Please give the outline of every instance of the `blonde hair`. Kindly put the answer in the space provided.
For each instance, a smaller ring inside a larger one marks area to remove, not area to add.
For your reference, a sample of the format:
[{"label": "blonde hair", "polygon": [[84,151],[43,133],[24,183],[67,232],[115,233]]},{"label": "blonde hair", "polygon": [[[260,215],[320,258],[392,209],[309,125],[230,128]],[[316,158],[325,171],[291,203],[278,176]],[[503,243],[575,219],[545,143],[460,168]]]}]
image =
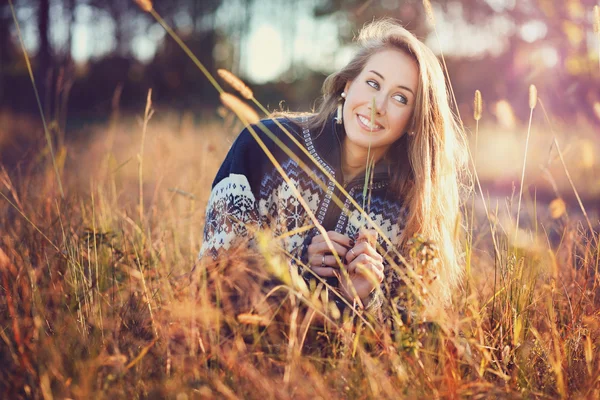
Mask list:
[{"label": "blonde hair", "polygon": [[408,211],[407,221],[400,239],[401,250],[406,254],[408,240],[417,232],[438,245],[439,254],[436,287],[432,288],[438,299],[446,303],[450,300],[452,290],[458,286],[462,276],[461,254],[456,235],[460,220],[460,184],[467,158],[464,134],[451,109],[444,74],[439,61],[432,51],[412,34],[393,20],[383,19],[364,25],[357,39],[359,50],[352,60],[341,70],[327,77],[322,88],[323,98],[316,114],[308,123],[311,128],[322,128],[336,110],[340,96],[347,82],[357,78],[371,56],[385,49],[398,49],[413,57],[419,68],[419,80],[414,111],[408,129],[415,135],[404,135],[388,149],[399,162],[395,163],[392,172],[393,177],[392,190],[403,199]]}]

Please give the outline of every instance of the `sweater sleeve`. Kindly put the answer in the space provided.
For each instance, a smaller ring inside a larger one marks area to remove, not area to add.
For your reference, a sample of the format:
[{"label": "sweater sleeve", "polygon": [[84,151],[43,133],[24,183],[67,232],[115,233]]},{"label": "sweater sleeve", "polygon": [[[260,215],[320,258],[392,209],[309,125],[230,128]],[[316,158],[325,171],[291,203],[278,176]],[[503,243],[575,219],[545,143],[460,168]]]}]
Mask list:
[{"label": "sweater sleeve", "polygon": [[202,246],[199,253],[199,259],[210,254],[214,260],[221,251],[227,251],[240,239],[252,239],[253,233],[260,225],[257,201],[262,166],[265,159],[264,154],[248,130],[244,129],[237,138],[228,153],[213,182],[210,196],[207,204]]}]

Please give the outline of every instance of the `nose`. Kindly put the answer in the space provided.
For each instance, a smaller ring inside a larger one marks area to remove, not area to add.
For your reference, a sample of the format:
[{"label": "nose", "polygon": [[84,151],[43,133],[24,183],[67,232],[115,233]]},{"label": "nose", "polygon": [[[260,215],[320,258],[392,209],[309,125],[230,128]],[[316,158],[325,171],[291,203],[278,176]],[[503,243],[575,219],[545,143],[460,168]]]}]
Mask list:
[{"label": "nose", "polygon": [[387,104],[387,96],[381,92],[373,96],[372,101],[371,99],[370,109],[374,109],[377,115],[384,115]]}]

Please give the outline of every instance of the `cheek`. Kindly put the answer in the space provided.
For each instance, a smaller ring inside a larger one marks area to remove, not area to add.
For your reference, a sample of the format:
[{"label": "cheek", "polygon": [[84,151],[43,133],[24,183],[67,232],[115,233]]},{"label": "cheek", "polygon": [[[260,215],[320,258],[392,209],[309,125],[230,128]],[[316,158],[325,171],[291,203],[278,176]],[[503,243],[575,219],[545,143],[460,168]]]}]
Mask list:
[{"label": "cheek", "polygon": [[369,93],[368,88],[359,85],[355,85],[350,87],[347,93],[347,100],[352,104],[358,103],[366,101],[366,99],[370,99],[373,95]]},{"label": "cheek", "polygon": [[393,116],[392,121],[390,121],[392,126],[393,126],[394,134],[400,135],[405,131],[407,130],[408,126],[407,127],[410,117],[411,113],[401,113]]}]

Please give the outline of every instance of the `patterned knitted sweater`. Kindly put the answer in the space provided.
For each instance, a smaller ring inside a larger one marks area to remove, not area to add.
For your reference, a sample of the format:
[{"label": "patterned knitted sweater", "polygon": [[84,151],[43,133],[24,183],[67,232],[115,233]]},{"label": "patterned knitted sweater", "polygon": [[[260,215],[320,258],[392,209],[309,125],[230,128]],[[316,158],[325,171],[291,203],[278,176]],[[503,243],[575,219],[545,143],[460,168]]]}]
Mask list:
[{"label": "patterned knitted sweater", "polygon": [[[207,207],[203,241],[199,256],[201,258],[209,254],[215,259],[220,251],[227,251],[238,238],[251,239],[251,232],[264,227],[270,227],[275,237],[287,233],[281,244],[292,256],[292,264],[307,265],[307,248],[313,237],[319,233],[316,228],[305,230],[300,229],[313,223],[308,214],[285,181],[248,130],[244,129],[237,138],[229,151],[214,180]],[[313,159],[307,157],[272,120],[263,120],[263,124],[308,166],[310,173],[306,172],[256,125],[255,130],[286,173],[320,224],[328,231],[333,230],[356,240],[360,227],[365,225],[365,219],[340,192],[333,180],[329,180],[316,166],[317,162],[339,182],[344,182],[341,166],[341,145],[344,134],[343,129],[332,118],[320,133],[303,127],[304,120],[292,120],[283,118],[278,120],[308,151]],[[390,179],[389,164],[382,160],[376,165],[368,187],[365,209],[372,220],[396,247],[399,242],[399,238],[405,223],[407,212],[400,199],[393,195],[389,189]],[[363,205],[364,175],[360,175],[344,185],[345,189],[358,205]],[[388,266],[385,262],[382,288],[398,287],[398,279]],[[378,237],[378,249],[385,259],[390,250],[383,239]],[[332,200],[335,195],[344,203],[342,208]],[[336,278],[327,278],[328,283],[334,286],[338,285]],[[320,180],[325,189],[314,181]],[[298,233],[288,234],[298,228]]]}]

